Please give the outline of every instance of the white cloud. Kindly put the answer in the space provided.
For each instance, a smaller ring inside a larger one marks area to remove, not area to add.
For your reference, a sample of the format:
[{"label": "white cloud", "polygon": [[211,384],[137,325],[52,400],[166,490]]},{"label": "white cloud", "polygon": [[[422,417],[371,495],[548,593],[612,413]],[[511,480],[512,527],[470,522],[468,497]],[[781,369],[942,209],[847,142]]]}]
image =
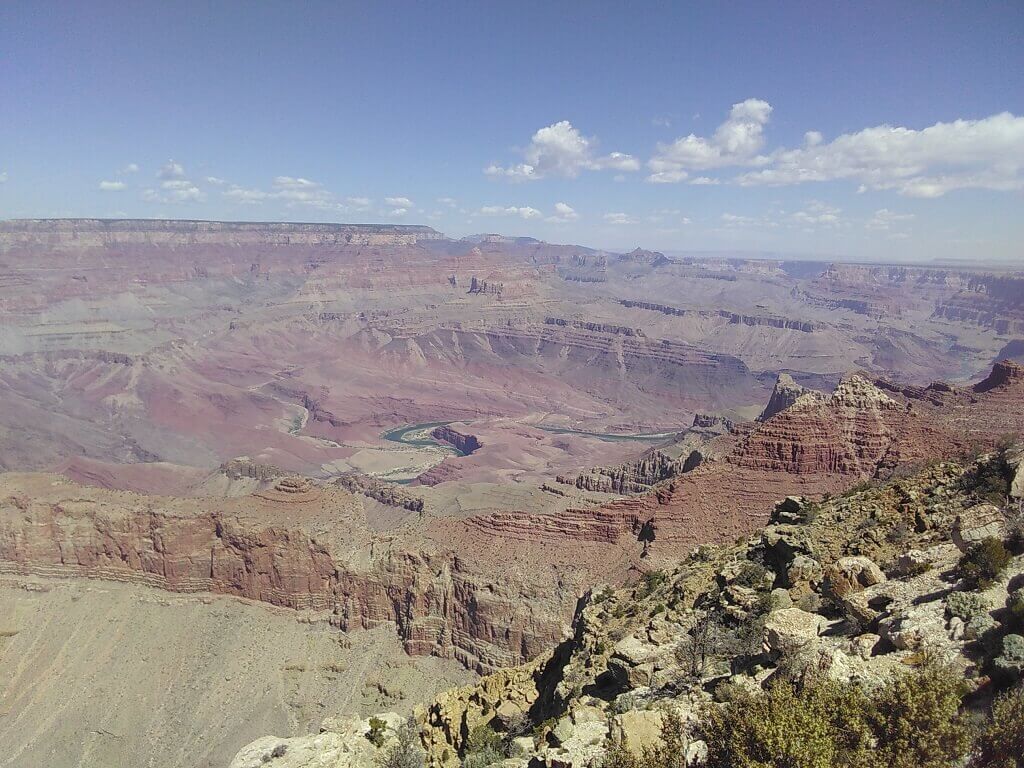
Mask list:
[{"label": "white cloud", "polygon": [[887,231],[900,222],[905,222],[914,219],[914,214],[907,214],[894,212],[883,208],[876,211],[873,215],[865,224],[865,228],[878,231]]},{"label": "white cloud", "polygon": [[181,179],[185,177],[185,172],[183,166],[173,160],[168,160],[160,169],[157,175],[158,179],[166,180],[171,179]]},{"label": "white cloud", "polygon": [[139,170],[139,166],[135,163],[130,163],[120,169],[119,173],[123,175],[128,174],[137,173]]},{"label": "white cloud", "polygon": [[9,177],[7,172],[0,172],[0,184],[5,183],[7,182]]},{"label": "white cloud", "polygon": [[160,181],[159,190],[150,188],[143,191],[142,199],[148,202],[172,203],[201,202],[205,200],[205,193],[192,181],[188,179],[184,167],[179,163],[173,160],[168,160],[157,173],[157,177]]},{"label": "white cloud", "polygon": [[837,227],[841,222],[841,209],[819,201],[810,201],[803,210],[795,212],[790,217],[793,223],[807,227]]},{"label": "white cloud", "polygon": [[525,220],[535,219],[543,216],[542,212],[532,207],[526,206],[510,206],[506,207],[498,206],[484,206],[477,211],[477,215],[484,216],[517,216]]},{"label": "white cloud", "polygon": [[685,180],[691,170],[705,170],[729,166],[748,165],[760,162],[757,155],[764,145],[763,130],[769,119],[772,111],[771,105],[760,99],[749,99],[732,105],[728,118],[716,130],[711,138],[700,137],[692,133],[669,144],[659,144],[655,154],[647,164],[652,173],[646,179],[653,183],[674,183]]},{"label": "white cloud", "polygon": [[111,181],[103,180],[98,184],[98,189],[102,191],[120,191],[126,189],[126,184],[121,181]]},{"label": "white cloud", "polygon": [[400,196],[396,197],[385,197],[385,204],[392,207],[401,208],[410,208],[414,206],[414,203],[407,197]]},{"label": "white cloud", "polygon": [[222,193],[224,197],[239,203],[250,204],[259,203],[271,197],[270,193],[261,190],[244,188],[236,185]]},{"label": "white cloud", "polygon": [[371,199],[367,197],[347,197],[345,201],[347,205],[356,210],[364,210],[370,207],[372,203]]},{"label": "white cloud", "polygon": [[623,212],[610,212],[604,214],[602,218],[607,223],[615,225],[624,225],[637,223],[637,219]]},{"label": "white cloud", "polygon": [[454,198],[448,197],[440,197],[435,201],[442,205],[446,206],[450,208],[456,208],[458,204]]},{"label": "white cloud", "polygon": [[739,176],[740,185],[790,185],[813,181],[852,180],[860,182],[862,190],[894,190],[901,194],[916,197],[939,197],[953,190],[972,188],[1007,191],[1024,189],[1024,118],[1006,112],[978,120],[958,120],[948,123],[941,122],[921,130],[897,126],[882,125],[839,136],[831,142],[823,143],[820,134],[810,133],[804,148],[772,152],[769,167]]},{"label": "white cloud", "polygon": [[704,176],[692,178],[688,183],[692,185],[716,185],[720,184],[720,180],[716,178]]},{"label": "white cloud", "polygon": [[546,221],[553,223],[567,223],[575,220],[579,218],[579,214],[570,206],[563,202],[557,202],[554,207],[554,215],[547,217]]},{"label": "white cloud", "polygon": [[214,186],[224,186],[228,183],[224,179],[217,177],[211,176],[207,176],[205,179],[206,182]]},{"label": "white cloud", "polygon": [[484,170],[485,175],[517,181],[533,180],[551,176],[574,178],[583,170],[599,170],[634,171],[639,169],[640,163],[634,156],[620,152],[613,152],[607,155],[595,157],[596,140],[585,137],[568,121],[560,121],[535,132],[528,147],[522,152],[525,162],[509,166],[491,165]]},{"label": "white cloud", "polygon": [[394,208],[386,213],[387,216],[396,218],[405,216],[408,212],[408,208]]}]

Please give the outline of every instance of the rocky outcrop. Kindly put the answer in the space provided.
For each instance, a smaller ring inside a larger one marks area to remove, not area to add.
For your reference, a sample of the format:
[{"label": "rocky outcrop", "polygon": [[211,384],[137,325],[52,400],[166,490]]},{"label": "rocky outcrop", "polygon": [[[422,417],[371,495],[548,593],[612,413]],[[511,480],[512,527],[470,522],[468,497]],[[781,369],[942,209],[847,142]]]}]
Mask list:
[{"label": "rocky outcrop", "polygon": [[401,508],[415,512],[424,512],[424,499],[405,490],[402,486],[360,473],[353,472],[341,475],[336,481],[337,485],[353,493],[357,493],[389,506]]},{"label": "rocky outcrop", "polygon": [[740,324],[753,327],[768,327],[810,333],[818,329],[819,325],[813,322],[796,320],[778,317],[754,316],[735,313],[724,310],[704,310],[684,309],[661,304],[637,300],[620,300],[620,304],[625,307],[642,309],[659,312],[663,314],[683,317],[690,316],[694,317],[723,319],[732,324]]},{"label": "rocky outcrop", "polygon": [[564,327],[570,327],[593,332],[629,336],[645,336],[643,330],[638,328],[633,328],[611,324],[570,320],[563,318],[549,317],[544,320],[546,325],[550,325]]},{"label": "rocky outcrop", "polygon": [[757,420],[763,422],[794,404],[803,395],[809,391],[796,383],[789,374],[783,373],[778,376],[770,398],[767,404]]},{"label": "rocky outcrop", "polygon": [[[702,547],[665,571],[650,573],[626,589],[593,588],[577,614],[572,637],[525,666],[496,672],[473,685],[448,691],[415,711],[429,766],[455,768],[467,754],[470,733],[488,727],[508,737],[511,766],[599,764],[616,742],[635,752],[661,744],[661,725],[672,715],[682,724],[679,763],[699,766],[706,745],[695,739],[705,712],[738,690],[757,692],[777,682],[801,683],[812,676],[873,690],[931,657],[939,658],[980,697],[992,696],[992,684],[1004,685],[1024,675],[1024,639],[1014,631],[1014,619],[997,606],[1017,604],[1024,557],[1017,557],[985,594],[968,593],[957,572],[959,553],[948,538],[951,522],[974,502],[971,479],[979,474],[958,464],[941,464],[911,476],[824,503],[788,500],[779,506],[800,511],[794,522],[776,522],[745,540],[719,547]],[[825,579],[792,579],[803,561],[824,564]],[[865,607],[856,621],[836,615],[836,601]],[[909,552],[928,566],[901,572],[898,565]],[[273,745],[262,740],[242,752],[248,756]],[[344,731],[327,721],[324,731]]]},{"label": "rocky outcrop", "polygon": [[584,490],[626,495],[646,492],[653,486],[676,475],[682,471],[682,463],[655,449],[636,460],[608,468],[598,467],[577,476],[557,476],[557,482],[571,485]]},{"label": "rocky outcrop", "polygon": [[272,465],[254,461],[248,457],[239,457],[225,462],[219,467],[219,471],[232,480],[237,480],[245,478],[256,480],[260,482],[267,482],[275,480],[285,475],[284,471],[277,467]]},{"label": "rocky outcrop", "polygon": [[[360,503],[345,491],[312,486],[300,479],[281,482],[274,489],[235,499],[175,499],[81,487],[48,475],[0,475],[0,572],[62,577],[76,576],[138,583],[171,591],[228,594],[299,611],[326,612],[331,622],[345,631],[392,624],[409,653],[455,658],[473,670],[485,671],[522,662],[561,639],[565,618],[577,598],[574,588],[539,599],[527,581],[494,583],[453,552],[404,549],[375,541],[362,524]],[[526,600],[532,603],[530,612],[519,610]]]},{"label": "rocky outcrop", "polygon": [[470,455],[484,446],[475,435],[460,432],[447,425],[442,425],[432,430],[430,434],[434,439],[452,446],[463,455]]}]

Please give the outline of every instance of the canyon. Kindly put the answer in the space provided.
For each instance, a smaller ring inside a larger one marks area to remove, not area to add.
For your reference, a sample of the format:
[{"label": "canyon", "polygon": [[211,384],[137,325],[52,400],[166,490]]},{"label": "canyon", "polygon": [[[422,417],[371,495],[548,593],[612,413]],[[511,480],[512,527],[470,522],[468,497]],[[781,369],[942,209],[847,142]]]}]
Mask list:
[{"label": "canyon", "polygon": [[[1024,345],[1024,274],[976,270],[805,262],[698,254],[673,257],[641,249],[624,254],[496,235],[454,241],[427,227],[115,220],[0,221],[0,592],[32,612],[15,612],[0,662],[35,646],[73,594],[115,617],[129,645],[150,648],[159,607],[145,630],[130,629],[133,601],[169,601],[168,615],[204,616],[212,606],[249,633],[261,621],[313,628],[316,662],[329,667],[331,642],[343,648],[344,685],[362,690],[377,642],[403,682],[385,705],[407,709],[442,687],[529,661],[571,637],[572,622],[595,584],[627,585],[707,544],[727,544],[763,528],[781,498],[836,495],[863,481],[895,478],[937,461],[995,447],[1003,435],[1024,432],[1024,370],[1014,352]],[[308,731],[314,697],[339,713],[366,714],[381,698],[340,702],[320,677],[296,717],[279,695],[256,730],[234,733],[228,721],[193,746],[212,765],[267,730]],[[79,701],[61,738],[62,756],[90,765],[115,764],[127,754],[104,738],[92,757],[69,744],[102,726]],[[46,758],[41,734],[17,735],[17,718],[3,717],[0,734],[18,749],[13,766]],[[33,699],[33,677],[7,671],[3,700],[44,708],[56,692]],[[272,648],[249,666],[284,687],[293,659]],[[198,737],[178,715],[151,740]],[[254,672],[237,671],[239,683],[216,695],[235,698],[261,684]],[[137,680],[132,695],[152,696]],[[189,765],[186,754],[165,765]]]}]

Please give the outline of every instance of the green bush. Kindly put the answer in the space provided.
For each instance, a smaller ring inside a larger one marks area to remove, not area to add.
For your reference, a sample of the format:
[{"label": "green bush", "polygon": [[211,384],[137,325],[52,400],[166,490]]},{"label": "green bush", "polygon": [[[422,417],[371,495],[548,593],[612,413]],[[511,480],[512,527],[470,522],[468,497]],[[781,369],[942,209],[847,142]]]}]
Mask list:
[{"label": "green bush", "polygon": [[836,765],[856,765],[868,748],[870,735],[866,716],[868,708],[866,698],[859,688],[842,686],[829,682],[818,683],[799,689],[787,682],[778,682],[762,694],[740,693],[723,707],[709,710],[704,721],[704,735],[708,748],[708,768],[829,768]]},{"label": "green bush", "polygon": [[466,742],[462,764],[464,768],[482,768],[502,760],[506,757],[502,738],[488,723],[481,723],[469,732]]},{"label": "green bush", "polygon": [[960,559],[958,567],[960,576],[965,582],[973,587],[984,589],[992,585],[1011,561],[1012,556],[1000,539],[993,537],[989,537],[975,545]]},{"label": "green bush", "polygon": [[367,738],[375,747],[381,747],[384,742],[387,724],[384,720],[374,716],[369,718],[369,730],[367,734]]},{"label": "green bush", "polygon": [[991,717],[979,731],[974,743],[973,754],[970,764],[971,768],[1024,768],[1024,687],[1019,687],[995,699],[991,709]]},{"label": "green bush", "polygon": [[977,594],[968,592],[954,592],[949,594],[945,601],[946,613],[949,617],[957,617],[968,623],[975,616],[988,612],[988,607],[984,600]]},{"label": "green bush", "polygon": [[424,753],[419,743],[419,736],[415,721],[411,718],[397,728],[395,741],[379,761],[380,768],[423,768],[424,762]]},{"label": "green bush", "polygon": [[966,691],[962,676],[933,663],[928,663],[915,674],[900,676],[889,682],[875,698],[875,711],[872,716],[872,728],[879,742],[875,754],[878,765],[890,768],[944,768],[959,759],[967,752],[971,742],[971,731],[968,720],[960,711],[961,701]]},{"label": "green bush", "polygon": [[970,745],[970,727],[960,711],[962,679],[948,670],[930,663],[916,671],[897,678],[870,697],[857,685],[817,680],[800,687],[789,682],[779,682],[760,693],[741,692],[721,707],[708,709],[703,720],[704,737],[709,749],[707,768],[831,768],[836,765],[851,768],[947,768],[966,754]]},{"label": "green bush", "polygon": [[610,743],[600,763],[600,768],[639,768],[639,762],[629,749],[625,737],[620,741],[614,741]]}]

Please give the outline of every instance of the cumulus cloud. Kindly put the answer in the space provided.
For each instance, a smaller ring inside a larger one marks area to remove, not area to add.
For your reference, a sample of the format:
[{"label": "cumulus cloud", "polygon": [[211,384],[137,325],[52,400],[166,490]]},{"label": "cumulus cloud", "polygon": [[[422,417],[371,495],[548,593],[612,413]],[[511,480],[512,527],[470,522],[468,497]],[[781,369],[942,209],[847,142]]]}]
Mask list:
[{"label": "cumulus cloud", "polygon": [[652,172],[646,179],[653,183],[676,183],[687,179],[690,171],[756,164],[762,161],[757,157],[764,144],[763,130],[770,118],[772,107],[768,102],[751,98],[733,105],[727,119],[719,126],[711,137],[700,137],[692,133],[669,144],[659,144],[656,152],[647,165]]},{"label": "cumulus cloud", "polygon": [[386,205],[397,208],[410,208],[414,206],[414,204],[408,197],[400,196],[395,197],[386,197],[384,201]]},{"label": "cumulus cloud", "polygon": [[810,201],[805,208],[792,214],[790,219],[796,224],[811,228],[819,226],[832,227],[838,226],[841,221],[841,209],[819,201]]},{"label": "cumulus cloud", "polygon": [[486,175],[516,181],[534,180],[550,176],[575,178],[584,170],[597,170],[634,171],[639,169],[640,162],[630,154],[615,152],[602,156],[595,156],[596,143],[594,139],[585,137],[568,121],[561,121],[536,131],[523,153],[524,162],[507,166],[493,164],[484,169]]},{"label": "cumulus cloud", "polygon": [[604,214],[602,218],[607,223],[615,225],[624,225],[637,223],[637,219],[634,217],[622,212],[610,212]]},{"label": "cumulus cloud", "polygon": [[879,231],[887,231],[901,222],[906,222],[914,219],[914,214],[897,213],[886,208],[883,208],[876,211],[864,224],[867,229]]},{"label": "cumulus cloud", "polygon": [[397,218],[405,216],[408,212],[408,208],[393,208],[385,214],[390,217]]},{"label": "cumulus cloud", "polygon": [[126,184],[121,181],[113,181],[103,180],[98,184],[98,189],[102,191],[120,191],[126,189]]},{"label": "cumulus cloud", "polygon": [[569,205],[563,202],[557,202],[554,207],[554,214],[545,220],[551,223],[567,223],[575,220],[579,218],[579,214]]},{"label": "cumulus cloud", "polygon": [[224,179],[217,177],[211,176],[207,176],[205,179],[206,182],[214,186],[224,186],[228,183]]},{"label": "cumulus cloud", "polygon": [[182,164],[169,159],[159,170],[157,174],[159,189],[150,188],[143,190],[142,197],[144,201],[164,204],[173,203],[203,202],[207,196],[193,181],[189,179]]},{"label": "cumulus cloud", "polygon": [[885,124],[842,135],[827,143],[815,132],[808,132],[803,148],[772,152],[766,168],[741,175],[737,181],[742,185],[789,185],[815,181],[850,180],[860,182],[860,190],[894,190],[906,196],[931,198],[941,196],[953,190],[971,188],[1003,191],[1024,190],[1024,118],[1006,112],[977,120],[958,120],[947,123],[940,122],[921,130]]},{"label": "cumulus cloud", "polygon": [[450,208],[457,208],[457,202],[454,198],[448,197],[440,197],[435,201],[442,205],[446,206]]},{"label": "cumulus cloud", "polygon": [[356,197],[348,197],[344,200],[348,206],[356,210],[364,210],[369,208],[373,201],[367,197]]},{"label": "cumulus cloud", "polygon": [[174,160],[168,160],[160,169],[157,175],[158,179],[167,180],[180,179],[184,178],[186,174],[182,165]]},{"label": "cumulus cloud", "polygon": [[137,173],[139,170],[139,166],[135,163],[130,163],[125,166],[118,172],[121,174],[128,174]]},{"label": "cumulus cloud", "polygon": [[0,172],[0,184],[5,183],[8,181],[8,176],[7,172],[3,171],[5,172]]},{"label": "cumulus cloud", "polygon": [[543,216],[542,212],[535,208],[528,206],[484,206],[477,211],[477,215],[484,216],[517,216],[525,220],[541,218]]},{"label": "cumulus cloud", "polygon": [[273,178],[270,191],[257,188],[248,188],[237,185],[232,185],[222,192],[223,196],[237,203],[246,204],[258,204],[268,201],[283,201],[287,207],[307,207],[327,211],[347,211],[348,207],[337,201],[333,195],[318,182],[301,177],[278,176]]}]

